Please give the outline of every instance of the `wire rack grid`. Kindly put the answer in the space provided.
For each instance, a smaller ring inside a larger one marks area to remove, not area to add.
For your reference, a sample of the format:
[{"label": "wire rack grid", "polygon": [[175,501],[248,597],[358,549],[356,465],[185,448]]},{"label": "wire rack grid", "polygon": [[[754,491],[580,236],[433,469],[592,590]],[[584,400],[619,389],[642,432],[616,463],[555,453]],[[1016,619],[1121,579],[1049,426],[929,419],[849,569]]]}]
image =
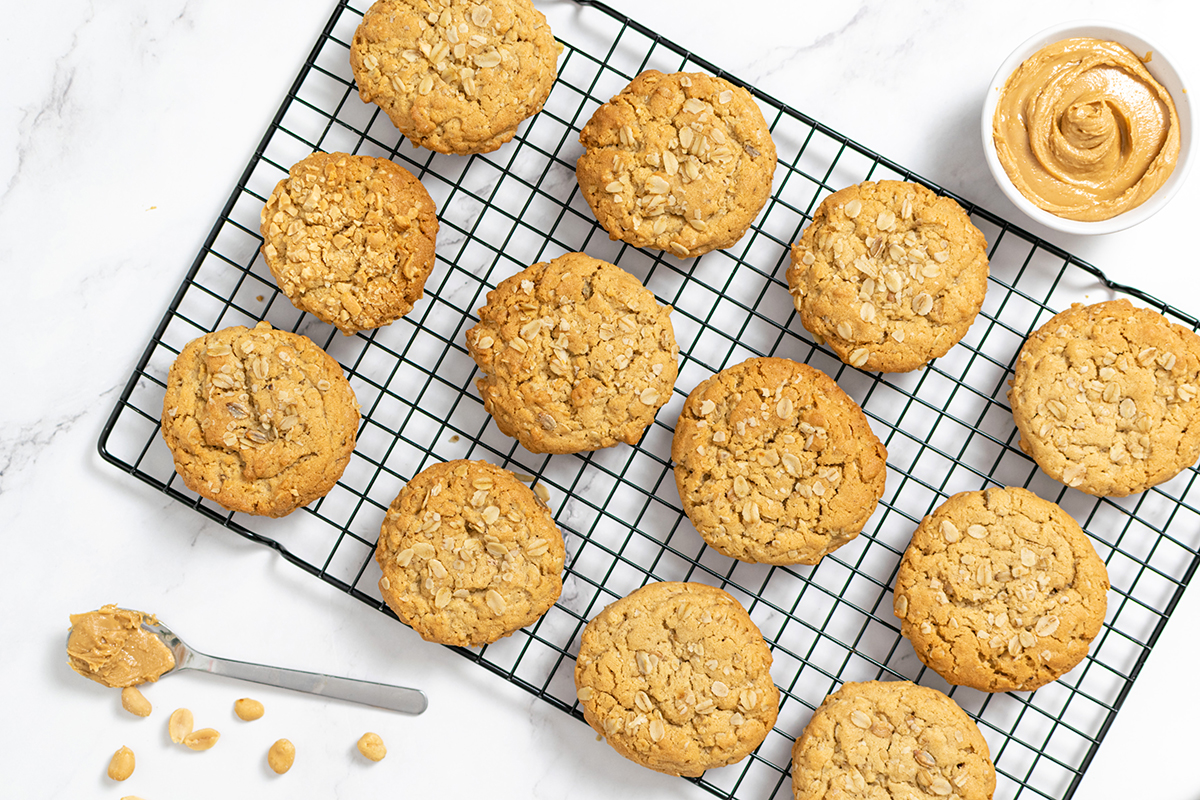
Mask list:
[{"label": "wire rack grid", "polygon": [[[341,0],[133,372],[99,442],[104,459],[385,614],[372,552],[386,508],[406,481],[430,463],[461,457],[486,458],[546,485],[569,550],[562,598],[539,622],[503,641],[460,654],[580,719],[573,683],[574,656],[584,624],[605,605],[652,580],[696,580],[723,587],[745,604],[774,652],[773,677],[783,693],[777,725],[750,758],[692,780],[720,798],[790,798],[790,747],[822,699],[845,681],[904,678],[946,691],[979,723],[998,769],[997,798],[1070,798],[1200,559],[1200,486],[1195,468],[1137,497],[1094,499],[1049,480],[1021,453],[1006,396],[1006,382],[1025,336],[1054,312],[1096,290],[1130,294],[1195,330],[1198,321],[1132,288],[1114,285],[1093,267],[957,196],[988,240],[991,276],[983,311],[960,345],[918,373],[868,374],[845,366],[801,328],[783,279],[790,246],[825,195],[866,179],[905,179],[934,185],[753,88],[780,152],[772,196],[748,234],[732,248],[687,261],[609,241],[580,196],[573,174],[579,131],[593,111],[644,69],[704,71],[742,81],[601,4],[579,0],[578,24],[562,40],[558,80],[543,111],[496,153],[469,157],[444,156],[405,146],[387,118],[358,99],[348,64],[348,44],[368,3]],[[889,452],[887,491],[861,536],[812,568],[737,563],[706,547],[681,510],[669,463],[673,424],[690,389],[720,369],[757,355],[786,356],[826,371],[862,406]],[[1107,620],[1086,661],[1061,680],[1032,693],[990,695],[948,685],[919,662],[892,615],[891,585],[915,524],[952,493],[994,485],[1024,486],[1060,504],[1081,523],[1107,564],[1112,584]],[[675,393],[639,444],[579,455],[535,456],[495,430],[472,384],[476,371],[463,342],[489,287],[533,262],[579,249],[617,264],[640,278],[673,312],[681,362]],[[165,376],[180,348],[203,332],[264,320],[315,339],[343,365],[364,411],[356,449],[345,474],[328,496],[283,520],[229,513],[182,487],[158,431]],[[292,164],[316,149],[389,157],[419,176],[441,210],[437,265],[414,312],[386,328],[346,337],[296,309],[280,295],[259,255],[258,217],[266,197]]]}]

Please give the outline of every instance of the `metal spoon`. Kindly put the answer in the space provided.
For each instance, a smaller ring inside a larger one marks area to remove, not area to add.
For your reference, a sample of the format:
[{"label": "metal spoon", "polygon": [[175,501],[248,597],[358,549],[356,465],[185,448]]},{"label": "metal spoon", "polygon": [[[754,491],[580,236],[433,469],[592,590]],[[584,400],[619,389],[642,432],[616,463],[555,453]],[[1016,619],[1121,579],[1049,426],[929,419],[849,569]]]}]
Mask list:
[{"label": "metal spoon", "polygon": [[421,690],[367,681],[274,667],[209,656],[189,647],[169,628],[144,618],[141,627],[159,638],[171,651],[176,665],[163,675],[186,670],[196,670],[248,681],[415,715],[425,711],[428,704],[426,696]]}]

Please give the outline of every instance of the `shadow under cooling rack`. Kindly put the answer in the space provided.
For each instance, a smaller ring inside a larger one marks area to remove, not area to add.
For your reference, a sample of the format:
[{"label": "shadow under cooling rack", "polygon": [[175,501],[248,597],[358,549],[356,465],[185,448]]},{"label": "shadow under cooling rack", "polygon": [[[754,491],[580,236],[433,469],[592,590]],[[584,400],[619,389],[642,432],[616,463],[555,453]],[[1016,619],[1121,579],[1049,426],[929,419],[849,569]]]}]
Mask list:
[{"label": "shadow under cooling rack", "polygon": [[[652,580],[696,580],[726,588],[744,604],[771,646],[782,699],[777,725],[754,755],[694,780],[718,797],[789,798],[790,748],[822,698],[845,681],[905,678],[946,691],[979,723],[999,771],[997,798],[1070,798],[1200,559],[1200,512],[1195,468],[1135,498],[1096,499],[1065,488],[1043,476],[1019,449],[1005,391],[1012,364],[1027,334],[1056,311],[1098,289],[1132,295],[1195,330],[1196,320],[1130,287],[1115,286],[1094,268],[957,196],[988,240],[991,276],[983,311],[961,344],[919,373],[872,375],[845,366],[801,328],[783,279],[789,248],[823,196],[866,179],[925,180],[750,87],[770,124],[780,157],[770,201],[751,229],[732,249],[685,261],[612,242],[597,225],[574,180],[579,130],[595,110],[643,69],[722,71],[599,3],[583,3],[563,41],[558,80],[543,111],[523,125],[517,138],[493,154],[458,158],[412,149],[378,110],[359,101],[348,64],[348,44],[366,6],[361,2],[339,3],[135,369],[101,437],[100,450],[106,460],[383,613],[372,552],[386,508],[406,481],[430,463],[461,457],[485,458],[546,485],[569,551],[562,598],[539,622],[498,643],[460,654],[579,718],[572,673],[581,629],[603,606]],[[718,370],[758,354],[789,357],[827,371],[862,406],[889,452],[887,492],[861,536],[814,567],[775,567],[734,562],[706,547],[681,510],[669,462],[673,425],[689,389]],[[1107,620],[1086,661],[1061,680],[1032,693],[991,695],[949,686],[919,662],[891,615],[894,574],[915,525],[948,495],[995,485],[1024,486],[1060,504],[1081,523],[1107,564],[1112,584]],[[579,455],[534,456],[495,430],[472,386],[476,372],[463,341],[490,287],[533,262],[580,250],[617,264],[642,280],[673,312],[682,359],[675,393],[639,444]],[[280,521],[232,514],[184,488],[158,432],[166,372],[185,343],[213,329],[263,320],[313,338],[344,366],[364,412],[356,451],[333,492]],[[259,213],[267,196],[291,165],[316,149],[392,158],[419,177],[441,210],[436,267],[414,312],[386,328],[346,337],[290,306],[259,257]]]}]

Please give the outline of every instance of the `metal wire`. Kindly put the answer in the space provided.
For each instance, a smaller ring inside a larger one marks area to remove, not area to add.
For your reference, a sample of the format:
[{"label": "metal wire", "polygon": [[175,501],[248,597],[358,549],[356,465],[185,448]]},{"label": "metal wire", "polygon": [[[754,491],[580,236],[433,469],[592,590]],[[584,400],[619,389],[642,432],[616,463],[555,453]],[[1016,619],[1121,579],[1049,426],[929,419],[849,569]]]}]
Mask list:
[{"label": "metal wire", "polygon": [[[906,678],[946,691],[979,723],[998,769],[997,798],[1070,798],[1200,560],[1197,469],[1133,498],[1096,499],[1065,488],[1042,474],[1019,449],[1005,388],[1023,338],[1054,312],[1100,287],[1135,297],[1195,330],[1197,320],[1135,289],[1114,284],[1097,269],[957,196],[990,242],[991,275],[985,308],[963,342],[919,373],[874,375],[846,367],[801,328],[783,280],[789,248],[824,195],[861,180],[895,178],[933,184],[749,86],[768,118],[780,157],[771,200],[748,234],[732,248],[687,261],[610,242],[580,196],[573,173],[580,129],[594,111],[643,69],[700,70],[743,82],[600,3],[581,1],[579,45],[563,42],[558,81],[543,111],[495,154],[467,157],[442,156],[404,146],[388,118],[358,100],[348,64],[348,43],[367,3],[341,1],[337,6],[133,372],[100,438],[104,459],[385,614],[372,552],[386,508],[405,482],[428,464],[459,457],[485,458],[545,484],[569,547],[564,594],[539,622],[503,641],[462,655],[580,719],[573,683],[574,656],[582,628],[603,606],[651,580],[696,580],[723,587],[744,603],[771,646],[782,700],[777,725],[753,756],[693,780],[718,797],[787,797],[790,748],[822,698],[848,680]],[[681,511],[669,458],[673,425],[688,390],[716,371],[755,355],[783,355],[823,369],[861,404],[889,451],[887,492],[862,535],[814,567],[775,567],[731,561],[706,547]],[[920,663],[893,620],[891,590],[900,558],[918,521],[954,492],[995,485],[1021,485],[1059,503],[1082,524],[1108,566],[1112,585],[1107,622],[1084,663],[1060,680],[1033,693],[988,694],[949,686]],[[682,361],[675,393],[639,444],[579,455],[534,456],[498,432],[481,406],[463,336],[490,287],[533,262],[580,249],[636,274],[673,312]],[[357,447],[343,478],[327,497],[281,521],[229,513],[183,488],[157,430],[166,373],[183,344],[208,331],[262,320],[312,337],[344,366],[364,411]],[[316,149],[389,157],[419,176],[441,210],[438,258],[423,299],[408,317],[385,328],[346,337],[293,308],[279,293],[258,254],[258,214],[270,190],[293,163]]]}]

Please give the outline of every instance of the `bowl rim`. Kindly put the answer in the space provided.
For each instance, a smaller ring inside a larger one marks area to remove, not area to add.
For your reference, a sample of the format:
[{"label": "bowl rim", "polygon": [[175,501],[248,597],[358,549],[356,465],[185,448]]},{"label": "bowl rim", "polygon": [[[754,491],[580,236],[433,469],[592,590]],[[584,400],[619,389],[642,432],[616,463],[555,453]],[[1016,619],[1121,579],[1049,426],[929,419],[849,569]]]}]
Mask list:
[{"label": "bowl rim", "polygon": [[[1035,221],[1049,228],[1068,233],[1089,235],[1110,233],[1126,229],[1146,220],[1163,208],[1182,186],[1190,170],[1194,128],[1190,100],[1183,77],[1175,68],[1170,57],[1135,30],[1127,26],[1100,19],[1081,19],[1056,24],[1040,31],[1019,44],[1000,65],[992,78],[982,107],[981,130],[985,160],[999,188],[1018,209]],[[1167,180],[1148,200],[1136,207],[1107,220],[1091,221],[1070,220],[1053,214],[1039,207],[1023,195],[1010,180],[996,153],[992,132],[993,118],[1001,91],[1008,78],[1020,64],[1043,47],[1065,39],[1077,37],[1104,39],[1122,44],[1136,54],[1150,52],[1153,58],[1144,64],[1157,81],[1167,89],[1175,103],[1180,129],[1180,153],[1174,170]]]}]

